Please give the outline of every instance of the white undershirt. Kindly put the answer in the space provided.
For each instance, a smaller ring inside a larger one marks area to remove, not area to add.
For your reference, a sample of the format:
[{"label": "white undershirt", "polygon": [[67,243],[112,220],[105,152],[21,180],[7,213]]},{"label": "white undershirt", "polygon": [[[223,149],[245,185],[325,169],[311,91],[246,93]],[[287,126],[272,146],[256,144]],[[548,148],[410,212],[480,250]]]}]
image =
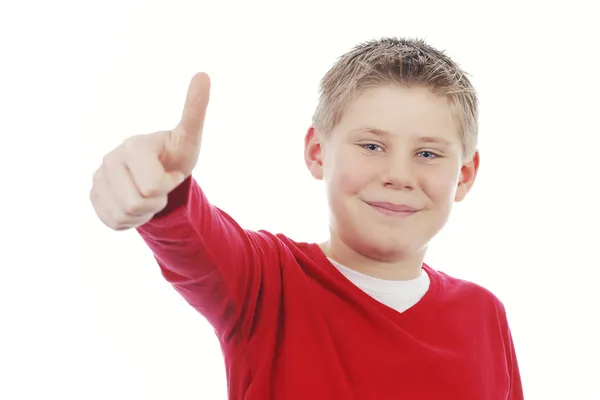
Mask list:
[{"label": "white undershirt", "polygon": [[422,269],[420,275],[416,279],[402,281],[384,280],[366,275],[348,268],[331,259],[329,260],[346,278],[363,291],[378,301],[399,312],[403,312],[415,305],[426,293],[430,284],[430,280],[427,272]]}]

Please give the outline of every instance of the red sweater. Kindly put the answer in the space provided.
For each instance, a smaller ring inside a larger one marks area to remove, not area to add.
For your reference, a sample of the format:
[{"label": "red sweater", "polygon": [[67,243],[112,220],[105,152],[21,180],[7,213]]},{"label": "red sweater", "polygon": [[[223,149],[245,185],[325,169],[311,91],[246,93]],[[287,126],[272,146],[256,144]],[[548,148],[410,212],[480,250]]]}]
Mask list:
[{"label": "red sweater", "polygon": [[165,278],[191,305],[211,323],[221,343],[225,361],[230,400],[296,399],[301,400],[393,400],[401,399],[436,400],[519,400],[523,398],[518,366],[503,305],[493,294],[478,285],[454,278],[424,265],[431,282],[428,291],[416,305],[401,314],[372,298],[348,281],[328,260],[317,244],[295,242],[283,235],[244,230],[228,215],[210,204],[195,181],[191,177],[171,194],[167,208],[138,230],[154,254]]}]

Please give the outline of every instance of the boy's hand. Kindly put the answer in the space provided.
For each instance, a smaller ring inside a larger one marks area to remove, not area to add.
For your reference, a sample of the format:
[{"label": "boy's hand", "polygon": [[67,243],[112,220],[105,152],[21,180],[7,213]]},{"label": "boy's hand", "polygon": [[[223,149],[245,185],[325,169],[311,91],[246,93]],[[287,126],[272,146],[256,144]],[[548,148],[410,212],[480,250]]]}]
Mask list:
[{"label": "boy's hand", "polygon": [[210,79],[205,73],[198,73],[191,80],[187,94],[181,121],[173,130],[129,137],[119,146],[105,156],[102,165],[95,171],[90,197],[94,210],[102,222],[110,228],[116,230],[124,230],[144,224],[167,205],[167,195],[191,174],[198,160],[204,123],[210,90]]}]

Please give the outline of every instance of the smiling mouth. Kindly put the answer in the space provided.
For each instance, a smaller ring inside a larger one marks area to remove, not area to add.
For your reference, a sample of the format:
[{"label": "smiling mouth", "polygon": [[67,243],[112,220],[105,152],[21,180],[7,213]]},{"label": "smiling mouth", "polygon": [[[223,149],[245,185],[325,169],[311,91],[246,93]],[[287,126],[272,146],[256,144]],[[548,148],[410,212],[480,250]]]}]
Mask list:
[{"label": "smiling mouth", "polygon": [[398,217],[404,217],[412,215],[419,211],[418,209],[405,205],[399,205],[390,203],[380,202],[367,202],[365,203],[374,208],[377,211],[385,215],[393,216]]}]

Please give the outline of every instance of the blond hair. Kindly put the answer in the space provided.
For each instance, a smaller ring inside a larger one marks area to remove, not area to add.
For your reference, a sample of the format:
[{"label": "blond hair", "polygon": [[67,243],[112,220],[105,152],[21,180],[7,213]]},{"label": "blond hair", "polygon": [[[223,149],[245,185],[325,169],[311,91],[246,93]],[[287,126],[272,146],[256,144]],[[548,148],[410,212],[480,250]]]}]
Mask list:
[{"label": "blond hair", "polygon": [[383,38],[362,43],[340,57],[334,65],[321,80],[319,101],[313,117],[313,125],[320,134],[328,134],[339,121],[347,104],[356,96],[367,89],[386,84],[397,84],[404,87],[419,86],[427,87],[434,93],[448,99],[454,117],[458,124],[463,147],[463,155],[465,159],[471,158],[477,150],[478,122],[478,101],[476,92],[464,71],[444,53],[430,46],[421,39]]}]

